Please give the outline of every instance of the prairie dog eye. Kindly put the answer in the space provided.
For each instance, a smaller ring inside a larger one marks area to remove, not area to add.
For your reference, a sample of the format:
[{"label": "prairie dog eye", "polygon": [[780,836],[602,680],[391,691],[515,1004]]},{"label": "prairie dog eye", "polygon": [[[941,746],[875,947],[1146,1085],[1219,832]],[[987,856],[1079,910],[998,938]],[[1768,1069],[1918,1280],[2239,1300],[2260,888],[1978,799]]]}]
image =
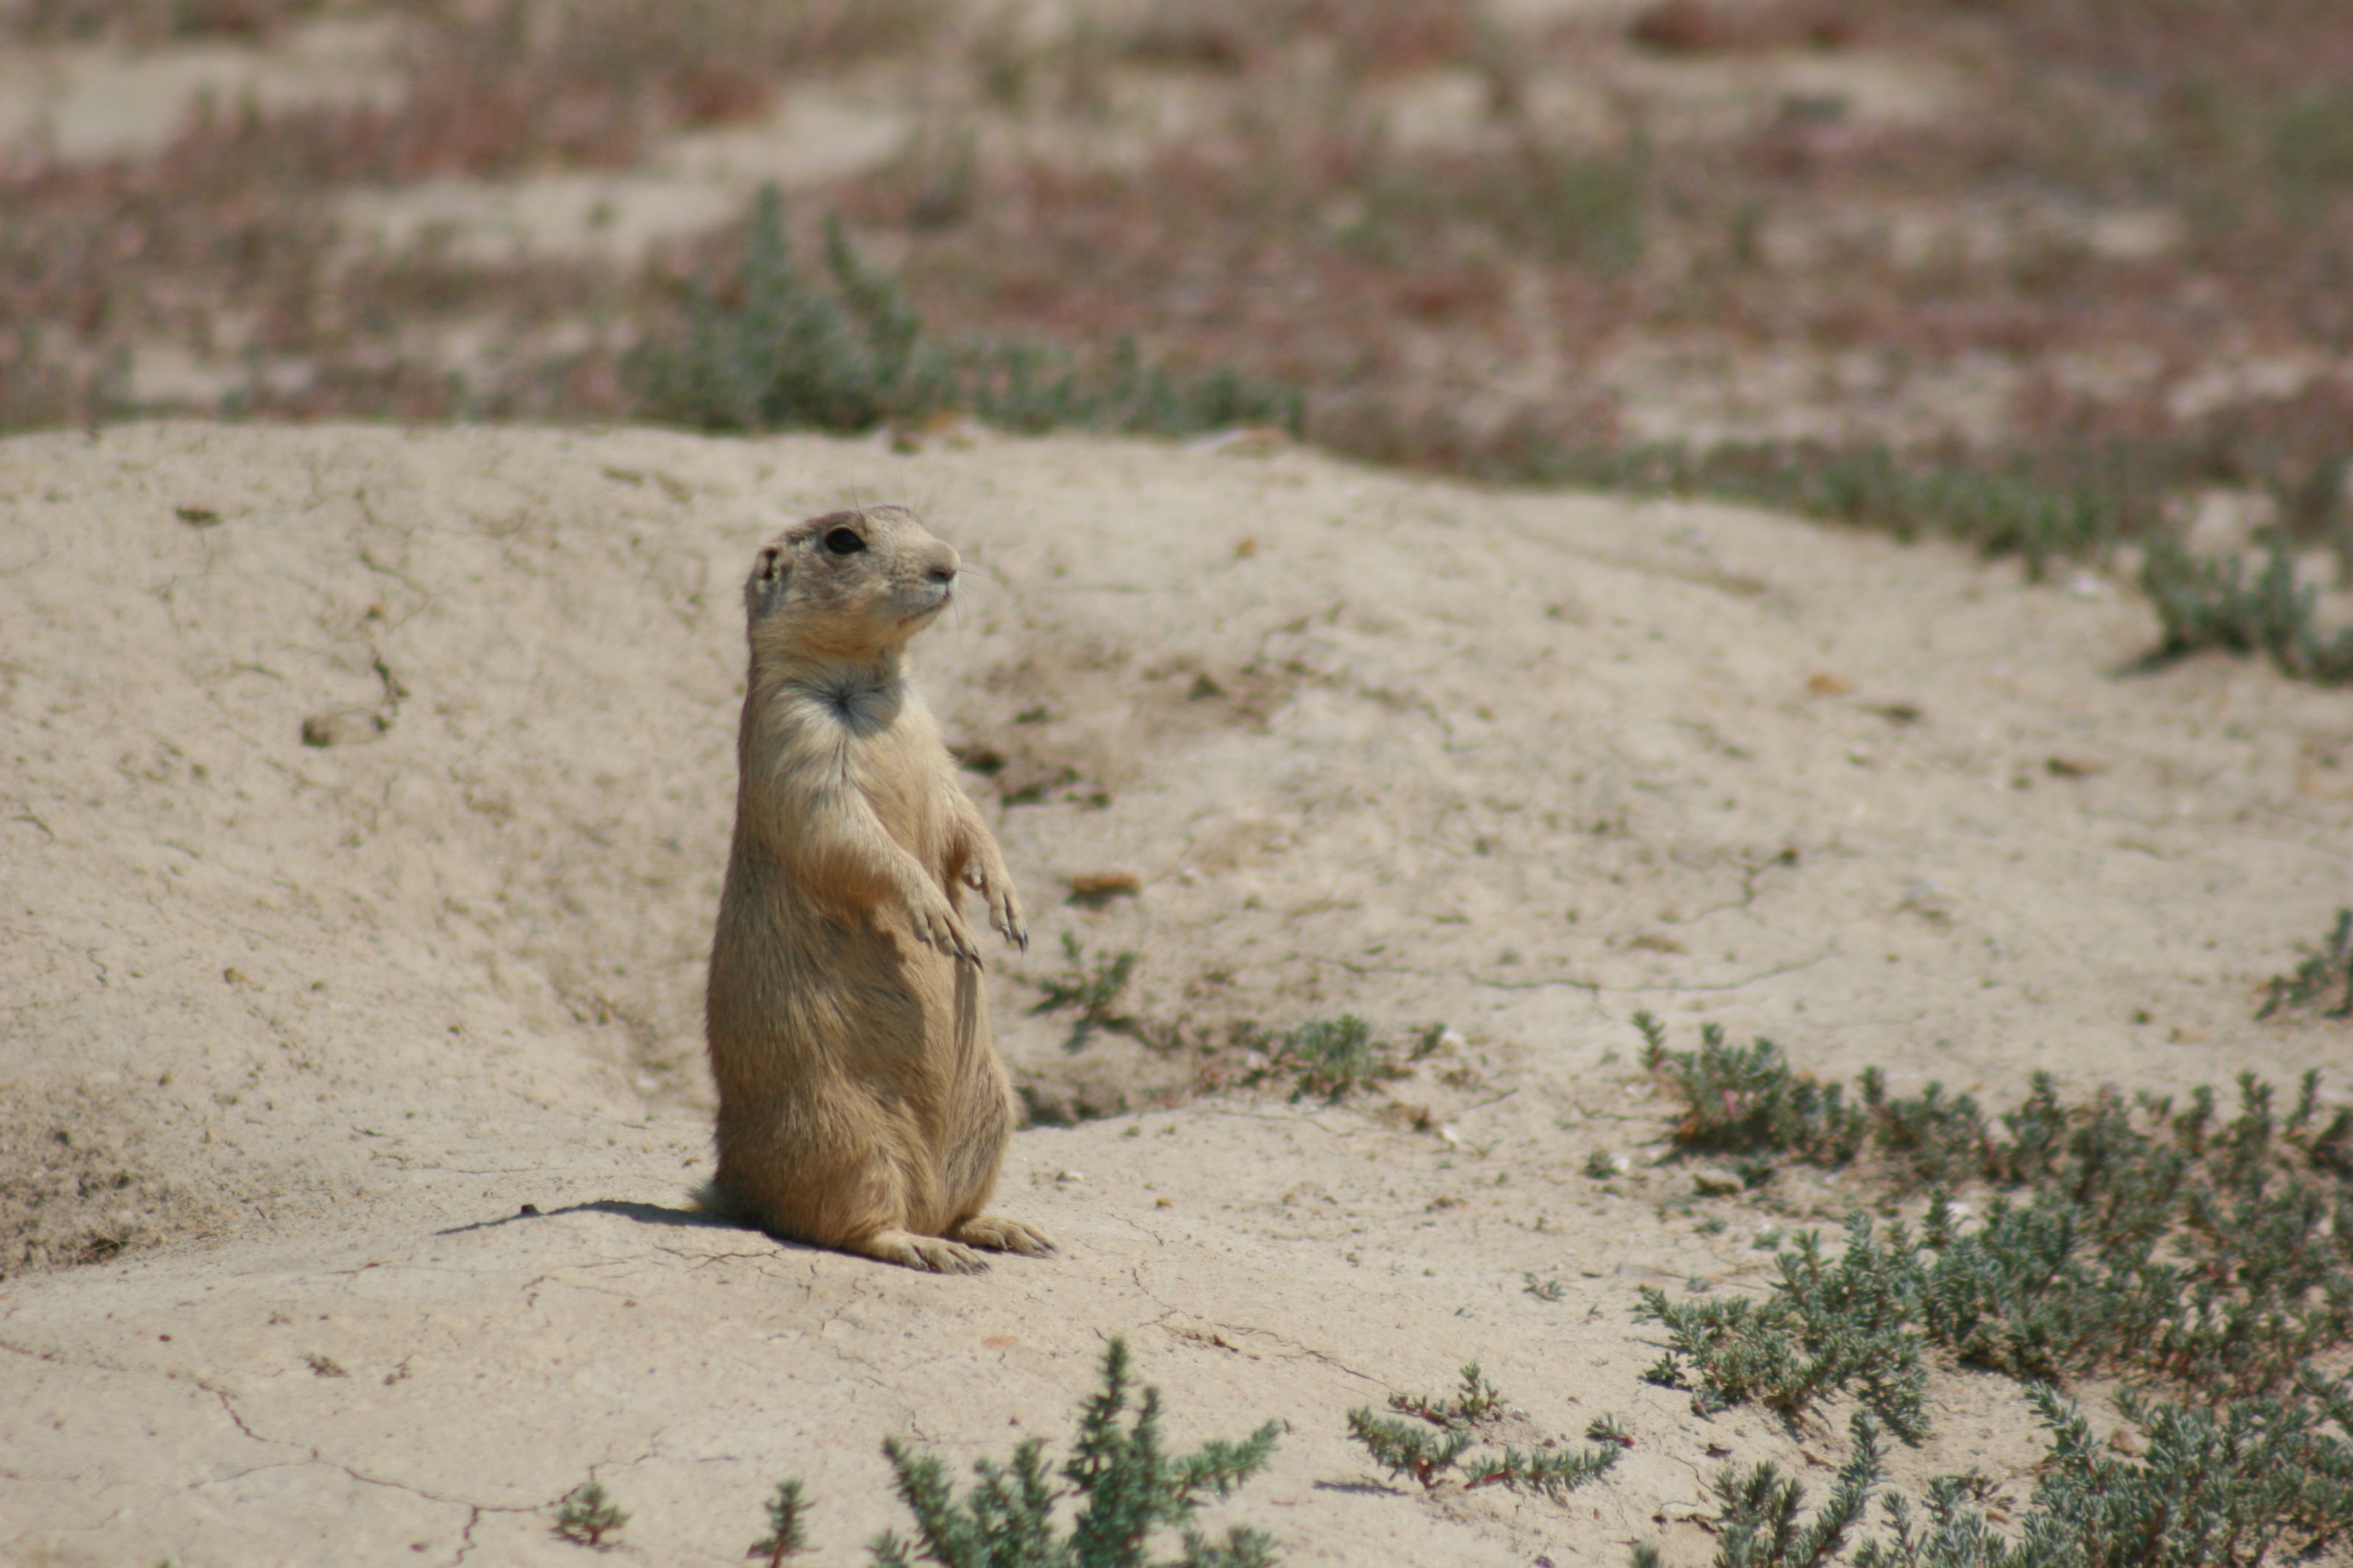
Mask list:
[{"label": "prairie dog eye", "polygon": [[836,555],[847,555],[864,551],[867,547],[864,539],[852,529],[843,527],[835,529],[825,534],[823,542],[827,550]]}]

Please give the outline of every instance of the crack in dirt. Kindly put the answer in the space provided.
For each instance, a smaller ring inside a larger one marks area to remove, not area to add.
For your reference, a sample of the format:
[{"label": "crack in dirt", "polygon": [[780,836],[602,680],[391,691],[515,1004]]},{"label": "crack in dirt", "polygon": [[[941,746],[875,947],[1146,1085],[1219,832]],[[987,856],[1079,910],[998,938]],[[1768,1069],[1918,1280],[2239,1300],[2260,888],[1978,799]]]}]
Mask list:
[{"label": "crack in dirt", "polygon": [[[77,1533],[95,1534],[110,1528],[124,1517],[125,1510],[118,1508],[95,1522],[90,1523],[50,1527],[55,1530],[69,1531]],[[26,1531],[0,1542],[0,1548],[13,1547],[31,1536],[32,1531]],[[11,1479],[16,1479],[13,1473],[7,1473]]]},{"label": "crack in dirt", "polygon": [[[1703,908],[1692,915],[1675,918],[1661,917],[1659,924],[1670,926],[1692,925],[1721,913],[1747,911],[1760,896],[1759,879],[1767,872],[1778,869],[1794,870],[1799,867],[1801,858],[1793,847],[1776,853],[1761,860],[1736,860],[1741,868],[1741,894],[1736,900]],[[1714,868],[1687,867],[1686,869],[1702,870]]]},{"label": "crack in dirt", "polygon": [[[212,1394],[240,1434],[251,1440],[269,1446],[299,1448],[305,1457],[272,1465],[259,1465],[232,1476],[191,1484],[195,1486],[217,1484],[219,1479],[237,1479],[263,1470],[314,1465],[339,1471],[355,1482],[401,1492],[435,1505],[467,1509],[468,1520],[461,1533],[462,1545],[451,1563],[462,1563],[473,1545],[473,1531],[485,1513],[527,1513],[539,1511],[540,1504],[482,1504],[470,1500],[444,1495],[422,1487],[365,1472],[342,1461],[327,1459],[318,1447],[287,1439],[270,1438],[256,1431],[245,1419],[228,1391],[200,1379],[192,1379],[199,1388]],[[166,1377],[177,1382],[177,1374],[164,1373]]]},{"label": "crack in dirt", "polygon": [[[1142,1279],[1141,1265],[1130,1265],[1129,1277],[1136,1290],[1162,1310],[1155,1323],[1174,1338],[1199,1342],[1198,1338],[1170,1326],[1171,1320],[1180,1319],[1208,1325],[1219,1335],[1266,1339],[1292,1353],[1292,1358],[1313,1360],[1371,1386],[1385,1386],[1377,1380],[1329,1354],[1265,1329],[1233,1324],[1175,1307],[1164,1300]],[[1217,1346],[1238,1353],[1250,1354],[1239,1345],[1224,1343],[1220,1339]]]},{"label": "crack in dirt", "polygon": [[1717,993],[1738,990],[1763,981],[1804,971],[1840,955],[1841,950],[1834,946],[1806,959],[1793,961],[1757,971],[1739,979],[1721,982],[1683,982],[1626,986],[1597,984],[1596,991],[1631,994],[1648,992],[1664,992],[1672,994]]}]

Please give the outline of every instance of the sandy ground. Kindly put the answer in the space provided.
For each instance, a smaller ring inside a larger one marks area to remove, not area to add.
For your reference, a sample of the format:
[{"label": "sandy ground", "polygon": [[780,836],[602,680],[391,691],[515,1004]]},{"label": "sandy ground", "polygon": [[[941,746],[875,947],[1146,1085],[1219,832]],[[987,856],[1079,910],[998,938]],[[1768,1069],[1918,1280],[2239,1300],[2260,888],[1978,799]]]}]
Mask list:
[{"label": "sandy ground", "polygon": [[[1636,1539],[1703,1562],[1703,1479],[1725,1460],[1834,1458],[1839,1420],[1793,1435],[1638,1381],[1656,1350],[1630,1316],[1638,1285],[1760,1281],[1759,1228],[1794,1222],[1746,1198],[1692,1203],[1689,1172],[1645,1166],[1662,1113],[1632,1066],[1632,1011],[1773,1035],[1805,1066],[2013,1098],[2030,1073],[2167,1089],[2342,1062],[2342,1026],[2253,1022],[2255,994],[2352,899],[2353,761],[2343,700],[2221,658],[2122,679],[2154,620],[2102,578],[2025,586],[2015,567],[1729,509],[1481,491],[1369,473],[1312,455],[960,435],[916,455],[813,437],[730,443],[656,433],[256,429],[170,424],[0,442],[0,1540],[5,1563],[235,1564],[580,1561],[550,1530],[552,1502],[593,1470],[633,1513],[616,1560],[740,1562],[776,1478],[808,1479],[820,1563],[898,1523],[879,1440],[913,1435],[958,1462],[1066,1431],[1107,1335],[1128,1335],[1182,1442],[1286,1424],[1274,1467],[1221,1513],[1272,1531],[1288,1563],[1616,1563]],[[709,1153],[696,1009],[732,799],[742,570],[779,521],[850,500],[911,500],[971,563],[962,610],[918,646],[925,687],[994,816],[1040,940],[991,963],[998,1036],[1039,1106],[1130,1110],[1017,1138],[1003,1205],[1055,1231],[1063,1256],[949,1280],[776,1244],[688,1211]],[[1461,1037],[1388,1090],[1331,1107],[1257,1093],[1176,1101],[1198,1064],[1029,1014],[1069,931],[1093,955],[1136,951],[1135,1016],[1196,1036],[1353,1011],[1394,1035],[1442,1020]],[[1394,1389],[1440,1390],[1473,1357],[1550,1437],[1614,1411],[1636,1439],[1618,1470],[1564,1502],[1393,1489],[1345,1438],[1344,1412]],[[1947,1374],[1907,1476],[1978,1466],[2022,1496],[2035,1435],[2009,1384]],[[1793,1174],[1765,1201],[1835,1219],[1852,1194]],[[1115,871],[1141,887],[1096,909],[1063,902],[1071,879]],[[1620,1181],[1582,1173],[1595,1149],[1638,1158]]]}]

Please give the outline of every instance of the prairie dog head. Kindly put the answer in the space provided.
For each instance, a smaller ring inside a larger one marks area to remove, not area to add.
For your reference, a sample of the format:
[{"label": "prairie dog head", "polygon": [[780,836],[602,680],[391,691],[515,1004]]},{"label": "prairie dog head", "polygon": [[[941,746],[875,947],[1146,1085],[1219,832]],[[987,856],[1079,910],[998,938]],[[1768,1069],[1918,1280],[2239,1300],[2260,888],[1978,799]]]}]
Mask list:
[{"label": "prairie dog head", "polygon": [[905,507],[885,505],[812,518],[786,528],[760,551],[744,588],[749,635],[754,652],[859,657],[902,645],[949,605],[961,564],[956,551],[930,534]]}]

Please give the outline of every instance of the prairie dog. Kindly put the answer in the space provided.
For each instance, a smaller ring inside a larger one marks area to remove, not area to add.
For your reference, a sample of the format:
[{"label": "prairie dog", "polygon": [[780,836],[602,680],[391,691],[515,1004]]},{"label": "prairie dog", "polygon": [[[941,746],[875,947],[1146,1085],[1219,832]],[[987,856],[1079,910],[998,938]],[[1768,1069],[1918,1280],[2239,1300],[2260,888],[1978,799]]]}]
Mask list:
[{"label": "prairie dog", "polygon": [[966,885],[983,895],[991,924],[1017,945],[1028,944],[1020,907],[996,840],[959,783],[932,717],[905,678],[905,645],[951,602],[960,558],[900,506],[819,516],[787,528],[762,549],[745,585],[750,668],[739,733],[737,818],[713,944],[706,1001],[707,1041],[719,1094],[717,1174],[701,1195],[706,1207],[784,1237],[929,1270],[971,1273],[987,1268],[975,1247],[1042,1255],[1052,1246],[1034,1226],[984,1212],[1014,1119],[1009,1081],[991,1042],[978,950],[958,902]]}]

